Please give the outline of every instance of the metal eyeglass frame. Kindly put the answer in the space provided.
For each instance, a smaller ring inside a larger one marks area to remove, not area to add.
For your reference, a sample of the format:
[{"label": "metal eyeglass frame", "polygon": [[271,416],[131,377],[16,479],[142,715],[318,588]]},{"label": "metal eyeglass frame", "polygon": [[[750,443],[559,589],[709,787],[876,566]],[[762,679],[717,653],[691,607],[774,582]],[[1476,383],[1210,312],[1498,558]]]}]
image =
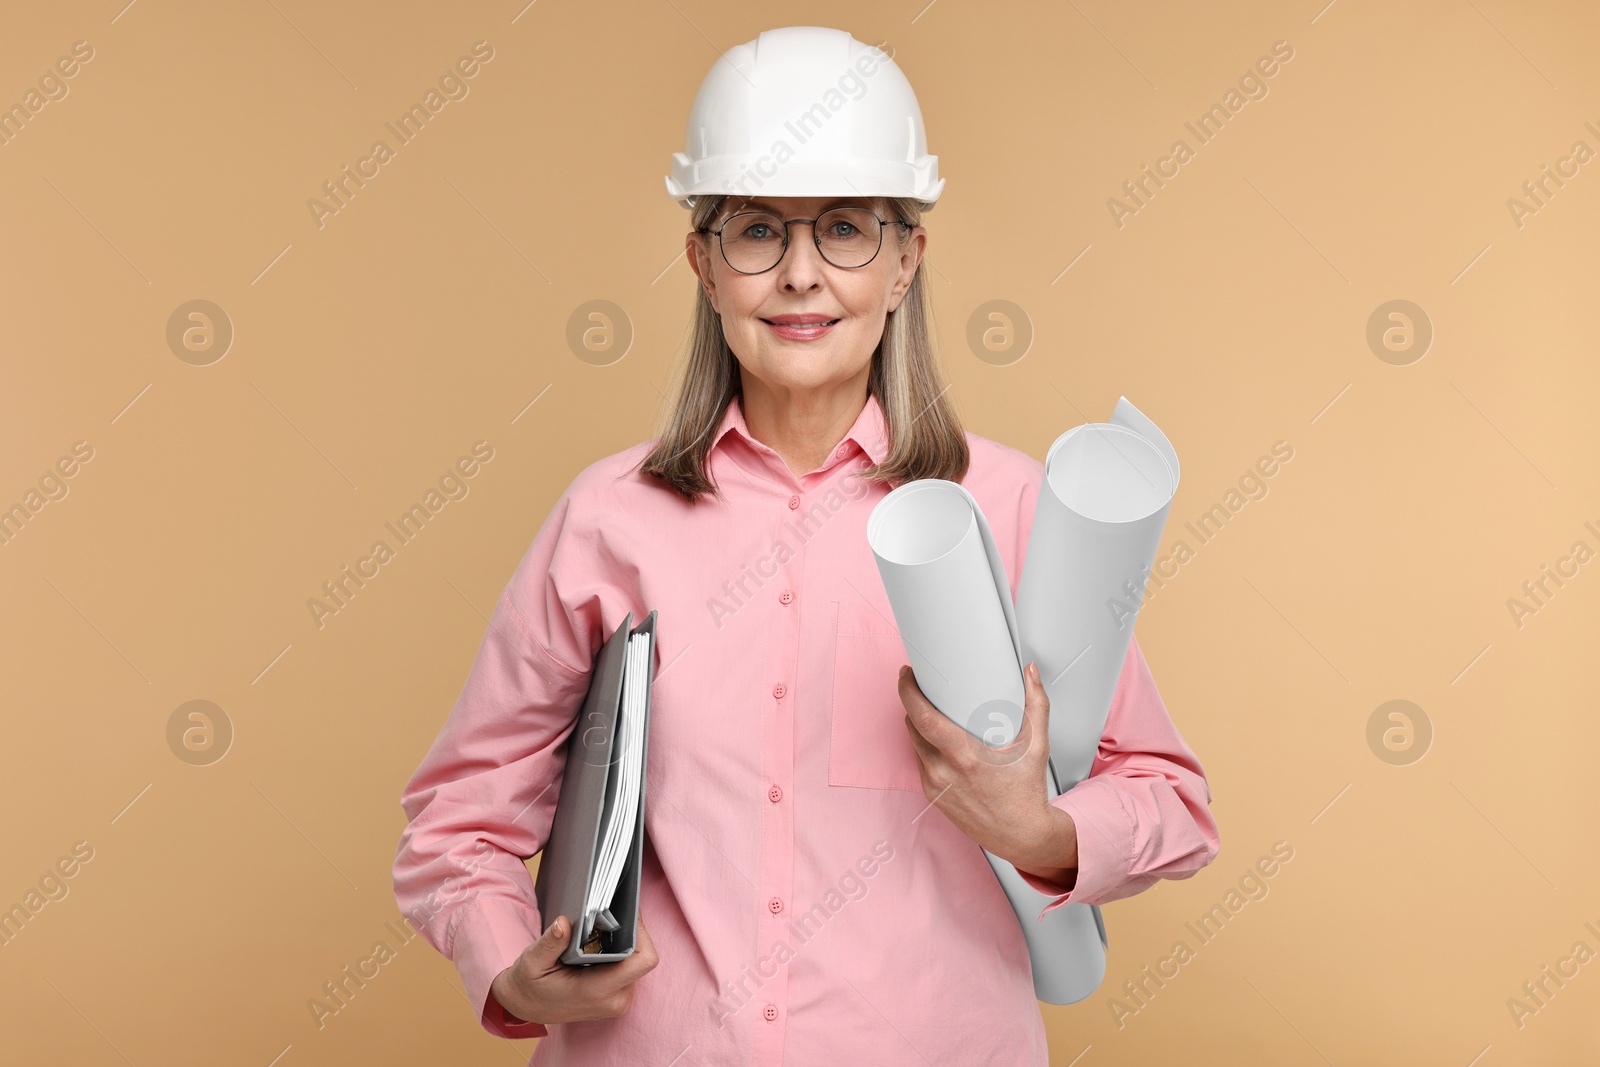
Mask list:
[{"label": "metal eyeglass frame", "polygon": [[[812,218],[779,219],[774,212],[753,210],[738,212],[724,219],[721,228],[714,230],[702,227],[699,232],[716,236],[722,257],[729,268],[740,274],[751,276],[768,272],[780,264],[787,253],[789,238],[788,227],[795,223],[810,223],[813,229],[813,240],[822,259],[835,269],[852,270],[861,269],[873,262],[881,251],[885,226],[892,224],[899,225],[909,231],[913,225],[899,219],[881,219],[869,208],[849,204],[823,211],[823,215]],[[816,224],[820,218],[842,208],[863,211],[872,216],[879,224],[877,248],[869,259],[855,266],[842,266],[833,262],[822,250],[821,241],[816,230]],[[727,255],[722,239],[723,232],[732,221],[746,215],[764,215],[778,220],[783,226],[783,246],[779,256],[770,266],[759,271],[743,271],[733,265]]]}]

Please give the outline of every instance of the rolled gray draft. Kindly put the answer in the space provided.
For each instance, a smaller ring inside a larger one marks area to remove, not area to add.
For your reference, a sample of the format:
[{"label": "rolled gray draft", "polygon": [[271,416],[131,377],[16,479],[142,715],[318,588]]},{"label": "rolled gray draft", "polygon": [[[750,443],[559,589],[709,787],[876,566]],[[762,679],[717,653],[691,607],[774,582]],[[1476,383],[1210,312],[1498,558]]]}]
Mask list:
[{"label": "rolled gray draft", "polygon": [[1050,701],[1050,748],[1058,786],[1066,792],[1090,773],[1127,652],[1149,574],[1179,481],[1179,463],[1171,443],[1156,426],[1123,396],[1107,423],[1084,424],[1066,432],[1049,448],[1016,602],[1022,662],[1037,661]]},{"label": "rolled gray draft", "polygon": [[[1025,694],[1019,650],[1022,646],[1006,571],[981,508],[964,487],[944,479],[921,479],[896,488],[874,507],[866,532],[919,687],[937,709],[991,746],[1008,744],[1020,730]],[[1031,958],[1036,997],[1047,1004],[1069,1004],[1087,997],[1101,984],[1105,968],[1105,934],[1098,908],[1067,904],[1038,919],[1050,899],[1029,886],[1008,861],[984,852],[1018,919]]]}]

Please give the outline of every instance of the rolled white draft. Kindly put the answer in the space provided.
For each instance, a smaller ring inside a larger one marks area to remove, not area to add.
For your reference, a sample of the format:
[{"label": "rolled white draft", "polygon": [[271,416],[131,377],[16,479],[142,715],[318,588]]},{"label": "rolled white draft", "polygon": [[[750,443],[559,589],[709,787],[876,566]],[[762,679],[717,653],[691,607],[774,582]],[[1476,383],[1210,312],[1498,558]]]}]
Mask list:
[{"label": "rolled white draft", "polygon": [[[1165,435],[1123,396],[1108,423],[1081,425],[1060,436],[1049,450],[1016,601],[1022,663],[1036,661],[1050,701],[1051,764],[1057,790],[1064,792],[1089,776],[1104,728],[1148,578],[1179,478],[1178,457]],[[1036,994],[1046,1004],[1074,1003],[1093,993],[1103,979],[1108,942],[1099,906],[1072,902],[1052,910],[1038,925],[1029,919],[1022,924],[1034,965]],[[1011,870],[1018,887],[991,861],[1019,918],[1036,915],[1047,901]]]},{"label": "rolled white draft", "polygon": [[[922,479],[899,486],[878,503],[868,521],[867,534],[919,687],[940,712],[993,746],[1011,742],[1020,728],[1025,695],[1019,652],[1021,643],[1007,575],[980,507],[964,487],[941,479]],[[1031,958],[1036,997],[1047,1004],[1069,1004],[1087,997],[1101,984],[1105,969],[1105,934],[1098,908],[1067,904],[1038,919],[1050,899],[1029,886],[1008,861],[984,852],[1016,915]]]},{"label": "rolled white draft", "polygon": [[1013,741],[1022,724],[1025,693],[1018,653],[1017,626],[1007,575],[980,507],[964,486],[942,479],[918,479],[897,487],[875,506],[867,525],[867,535],[917,682],[929,701],[954,722],[995,746]]},{"label": "rolled white draft", "polygon": [[1070,429],[1051,445],[1031,530],[1016,602],[1022,662],[1036,661],[1050,701],[1050,746],[1057,783],[1063,792],[1089,776],[1121,672],[1149,574],[1179,481],[1179,463],[1171,443],[1156,426],[1123,396],[1107,423],[1090,423]]}]

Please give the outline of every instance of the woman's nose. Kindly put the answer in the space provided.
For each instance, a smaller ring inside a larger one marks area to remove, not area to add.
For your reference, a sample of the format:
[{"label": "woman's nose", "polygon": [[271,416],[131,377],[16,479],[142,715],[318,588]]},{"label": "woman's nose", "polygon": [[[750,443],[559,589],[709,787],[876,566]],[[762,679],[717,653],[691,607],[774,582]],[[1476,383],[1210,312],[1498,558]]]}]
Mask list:
[{"label": "woman's nose", "polygon": [[778,283],[783,287],[802,291],[818,286],[827,262],[821,257],[814,235],[815,222],[797,221],[790,226],[788,246],[777,268],[779,274]]}]

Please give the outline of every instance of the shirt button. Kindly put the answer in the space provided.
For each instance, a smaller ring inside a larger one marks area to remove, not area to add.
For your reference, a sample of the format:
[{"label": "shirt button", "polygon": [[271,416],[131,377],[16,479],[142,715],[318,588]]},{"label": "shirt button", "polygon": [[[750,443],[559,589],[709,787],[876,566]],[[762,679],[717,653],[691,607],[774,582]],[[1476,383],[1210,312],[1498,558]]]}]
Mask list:
[{"label": "shirt button", "polygon": [[792,602],[793,596],[790,591],[784,591],[779,595],[780,602],[786,605]]},{"label": "shirt button", "polygon": [[767,1004],[763,1010],[763,1017],[770,1022],[776,1020],[778,1015],[778,1011],[775,1005]]},{"label": "shirt button", "polygon": [[786,686],[782,683],[777,683],[773,689],[773,694],[775,698],[782,699],[786,693]]},{"label": "shirt button", "polygon": [[791,509],[798,509],[800,502],[800,498],[796,495],[789,497],[788,506]]},{"label": "shirt button", "polygon": [[768,900],[769,911],[776,914],[782,911],[783,905],[781,899],[774,897]]},{"label": "shirt button", "polygon": [[768,789],[768,795],[769,801],[776,803],[782,798],[782,789],[774,785]]}]

